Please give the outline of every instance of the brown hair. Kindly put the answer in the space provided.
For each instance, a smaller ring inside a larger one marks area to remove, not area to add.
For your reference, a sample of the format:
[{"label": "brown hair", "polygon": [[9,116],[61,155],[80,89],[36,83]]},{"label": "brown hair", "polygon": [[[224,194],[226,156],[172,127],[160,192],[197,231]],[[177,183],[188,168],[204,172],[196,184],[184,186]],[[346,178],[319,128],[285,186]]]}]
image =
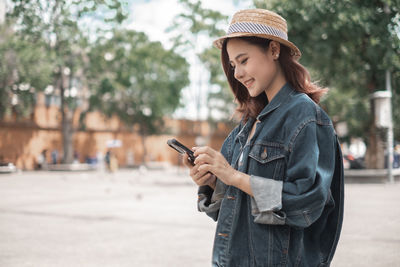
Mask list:
[{"label": "brown hair", "polygon": [[[255,97],[250,96],[246,87],[234,78],[234,71],[229,62],[229,58],[226,47],[229,39],[225,39],[222,46],[221,55],[221,59],[224,71],[226,75],[229,84],[235,97],[238,106],[236,110],[246,122],[250,117],[255,118],[262,110],[268,102],[265,92]],[[281,49],[279,58],[279,62],[288,83],[297,91],[307,94],[312,100],[318,104],[321,97],[326,93],[328,89],[319,87],[316,83],[311,82],[311,79],[309,73],[293,56],[290,49],[286,46],[281,44]],[[251,37],[235,37],[257,46],[267,52],[271,40],[257,37],[249,36]]]}]

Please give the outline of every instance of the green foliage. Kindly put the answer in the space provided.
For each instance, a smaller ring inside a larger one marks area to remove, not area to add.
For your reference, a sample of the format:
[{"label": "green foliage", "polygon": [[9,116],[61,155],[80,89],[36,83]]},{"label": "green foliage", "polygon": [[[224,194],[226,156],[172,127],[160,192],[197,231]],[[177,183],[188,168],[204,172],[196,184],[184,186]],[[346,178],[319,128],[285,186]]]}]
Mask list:
[{"label": "green foliage", "polygon": [[72,0],[68,1],[62,0],[45,1],[35,0],[11,0],[12,10],[7,16],[10,18],[18,18],[17,23],[19,26],[19,31],[24,33],[28,38],[43,36],[47,38],[53,37],[48,33],[57,33],[60,38],[64,33],[65,40],[72,38],[69,34],[71,28],[77,28],[78,22],[85,18],[90,18],[92,25],[105,26],[103,22],[105,22],[109,25],[116,26],[126,19],[127,15],[125,9],[126,1],[116,0]]},{"label": "green foliage", "polygon": [[[199,57],[210,73],[210,84],[216,85],[219,90],[210,93],[208,97],[209,108],[212,110],[218,110],[222,118],[220,121],[228,122],[232,116],[232,113],[235,108],[235,105],[233,101],[233,94],[230,88],[223,70],[221,63],[220,54],[221,56],[220,50],[212,46],[212,47],[205,49]],[[208,119],[212,122],[212,117]]]},{"label": "green foliage", "polygon": [[89,54],[91,65],[89,80],[92,91],[90,101],[91,109],[99,109],[109,116],[116,114],[128,125],[139,123],[142,133],[151,134],[159,132],[162,128],[162,120],[165,115],[170,114],[179,106],[181,89],[188,85],[188,64],[184,58],[169,50],[165,50],[159,42],[150,42],[145,34],[127,30],[115,30],[111,39],[99,38]]},{"label": "green foliage", "polygon": [[203,8],[200,0],[179,0],[180,4],[185,8],[185,12],[181,13],[175,18],[172,26],[167,29],[169,32],[175,29],[179,29],[179,34],[174,39],[175,43],[174,47],[177,49],[184,47],[188,47],[194,50],[197,46],[198,37],[202,34],[211,37],[215,37],[225,33],[223,30],[219,28],[219,23],[227,20],[227,16],[222,15],[220,12]]},{"label": "green foliage", "polygon": [[0,29],[0,56],[2,59],[0,63],[0,119],[7,114],[14,113],[19,118],[28,117],[32,112],[35,105],[35,92],[43,89],[46,85],[50,83],[53,69],[48,55],[45,50],[42,42],[38,41],[33,43],[25,40],[18,35],[14,34],[8,25],[2,25]]},{"label": "green foliage", "polygon": [[400,103],[400,71],[398,71],[393,73],[392,79],[392,83],[393,89],[392,87],[393,92],[392,97],[393,116],[394,126],[394,139],[400,142],[400,107],[399,109]]},{"label": "green foliage", "polygon": [[[220,57],[220,51],[212,46],[211,42],[205,48],[199,46],[199,40],[210,39],[214,39],[225,34],[225,30],[221,28],[227,24],[228,17],[217,11],[203,8],[200,1],[192,0],[181,0],[179,1],[186,10],[177,16],[169,30],[179,30],[179,34],[175,35],[174,42],[175,51],[184,52],[196,53],[197,58],[210,74],[210,78],[209,82],[214,88],[208,92],[207,99],[207,105],[209,110],[218,112],[223,118],[230,119],[233,108],[233,98],[221,66]],[[200,95],[205,93],[198,87],[198,91],[195,95],[198,108],[201,106],[200,99]],[[212,116],[209,116],[210,122],[214,122]],[[200,74],[198,78],[201,80],[204,75]]]},{"label": "green foliage", "polygon": [[[399,21],[400,1],[382,0],[378,1],[322,0],[292,1],[288,0],[272,1],[261,1],[255,0],[254,5],[259,8],[266,8],[277,12],[287,20],[289,31],[289,39],[299,47],[303,54],[301,63],[312,70],[321,83],[330,87],[331,91],[323,104],[327,106],[332,117],[336,117],[338,121],[346,121],[350,127],[350,135],[366,137],[367,130],[371,126],[372,118],[369,106],[369,95],[378,90],[385,90],[385,72],[388,68],[393,75],[392,80],[394,97],[392,101],[398,101],[400,93],[400,78],[398,74],[400,70],[400,60]],[[397,138],[400,137],[399,127],[400,123],[399,111],[400,105],[393,104]]]},{"label": "green foliage", "polygon": [[[62,0],[44,1],[10,0],[11,8],[7,16],[7,22],[15,21],[15,34],[25,41],[32,44],[41,43],[46,54],[51,58],[50,62],[54,71],[50,82],[55,89],[54,93],[60,96],[61,100],[60,112],[62,116],[61,124],[63,140],[63,161],[70,164],[73,159],[73,148],[72,137],[73,133],[72,122],[73,114],[78,106],[85,102],[86,74],[88,67],[87,53],[90,48],[90,35],[94,30],[90,25],[85,29],[78,25],[87,17],[98,29],[112,26],[116,27],[126,16],[123,11],[123,6],[120,0],[90,0],[82,1],[74,0],[68,1]],[[36,64],[30,64],[29,68],[34,68]],[[34,76],[30,76],[29,80],[34,80]]]},{"label": "green foliage", "polygon": [[322,101],[321,105],[331,116],[334,122],[346,121],[349,133],[353,136],[363,136],[368,130],[369,116],[365,114],[369,114],[369,103],[368,99],[360,98],[355,90],[350,90],[342,92],[338,90],[330,90],[328,97]]},{"label": "green foliage", "polygon": [[[12,8],[7,17],[9,21],[15,21],[15,38],[19,37],[17,47],[9,37],[9,44],[0,51],[10,54],[10,47],[14,47],[14,56],[25,60],[19,72],[20,82],[26,82],[32,85],[37,85],[41,91],[48,83],[53,85],[57,94],[61,96],[61,111],[63,115],[63,125],[66,112],[72,112],[89,98],[91,109],[97,109],[109,116],[115,114],[128,124],[140,123],[145,133],[153,133],[157,130],[163,115],[172,113],[179,103],[181,89],[188,84],[187,62],[172,51],[165,50],[160,43],[150,42],[144,34],[131,31],[119,30],[119,25],[127,16],[125,9],[126,1],[114,0],[88,0],[84,1],[72,0],[39,1],[11,0]],[[6,66],[2,72],[5,80],[9,79],[13,69]],[[94,32],[99,36],[107,36],[107,32],[112,32],[113,37],[109,39],[102,37],[97,39],[90,35]],[[88,18],[93,24],[82,28],[81,22]],[[78,94],[73,95],[70,93],[73,88],[77,88]],[[8,90],[3,87],[1,93],[8,94]],[[40,63],[46,59],[46,64],[36,64]],[[38,57],[45,56],[43,60]]]},{"label": "green foliage", "polygon": [[[78,27],[79,20],[89,16],[92,21],[107,21],[115,25],[127,16],[123,11],[123,4],[119,1],[96,0],[92,1],[65,1],[61,0],[47,1],[12,0],[10,11],[7,15],[7,24],[2,30],[6,34],[2,34],[1,55],[8,60],[2,61],[1,78],[4,81],[0,89],[1,98],[0,113],[1,117],[12,109],[17,115],[30,114],[35,104],[34,92],[41,91],[48,85],[52,84],[56,89],[56,93],[61,94],[63,104],[73,110],[77,107],[77,99],[69,96],[64,97],[64,91],[75,85],[83,86],[85,81],[82,72],[85,65],[85,51],[88,47],[87,33]],[[17,99],[14,95],[18,95],[18,104],[10,106],[9,98]],[[68,69],[68,76],[62,73]],[[66,112],[62,107],[61,112]],[[29,84],[29,90],[25,89]]]}]

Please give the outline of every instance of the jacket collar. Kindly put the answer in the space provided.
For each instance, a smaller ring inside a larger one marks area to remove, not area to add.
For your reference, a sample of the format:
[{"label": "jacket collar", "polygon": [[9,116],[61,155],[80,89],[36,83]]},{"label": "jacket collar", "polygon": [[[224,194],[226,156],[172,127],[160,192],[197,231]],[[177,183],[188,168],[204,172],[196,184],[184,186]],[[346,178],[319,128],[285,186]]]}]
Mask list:
[{"label": "jacket collar", "polygon": [[[289,83],[286,83],[278,92],[275,96],[270,103],[267,104],[257,117],[257,120],[261,121],[270,113],[274,110],[278,108],[282,103],[286,102],[289,96],[295,92],[295,90],[291,87]],[[249,118],[247,122],[245,124],[243,120],[240,122],[241,128],[235,139],[235,143],[237,141],[239,141],[243,147],[246,143],[247,137],[252,127],[255,120],[254,118]]]},{"label": "jacket collar", "polygon": [[239,141],[243,147],[247,141],[247,138],[255,121],[255,119],[253,118],[249,118],[247,122],[245,124],[243,120],[242,120],[240,124],[241,124],[241,129],[237,135],[234,142]]},{"label": "jacket collar", "polygon": [[265,117],[265,116],[277,108],[283,103],[286,102],[287,98],[294,92],[294,90],[289,83],[286,83],[278,92],[271,101],[271,102],[267,104],[257,117],[257,120],[262,121]]}]

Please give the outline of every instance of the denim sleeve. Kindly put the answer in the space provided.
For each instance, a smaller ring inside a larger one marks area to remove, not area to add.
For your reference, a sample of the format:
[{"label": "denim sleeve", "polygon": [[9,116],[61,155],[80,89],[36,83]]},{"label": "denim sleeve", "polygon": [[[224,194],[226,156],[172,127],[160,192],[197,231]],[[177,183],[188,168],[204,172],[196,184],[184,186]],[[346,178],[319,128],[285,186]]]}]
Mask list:
[{"label": "denim sleeve", "polygon": [[[198,190],[198,203],[197,207],[200,212],[204,212],[215,221],[217,220],[221,203],[226,191],[227,186],[221,181],[217,178],[215,190],[208,186],[200,186]],[[222,146],[221,151],[222,154],[231,165],[233,144],[235,137],[241,127],[239,126],[233,130],[225,140]]]},{"label": "denim sleeve", "polygon": [[212,188],[208,186],[200,186],[198,192],[198,209],[200,212],[204,212],[215,221],[217,221],[218,215],[222,200],[224,197],[226,189],[226,186],[218,179],[217,178],[215,190],[212,190]]},{"label": "denim sleeve", "polygon": [[250,181],[254,197],[252,199],[252,211],[255,222],[267,224],[286,224],[294,227],[303,228],[308,227],[319,218],[323,211],[326,204],[330,197],[330,186],[335,168],[336,150],[336,139],[331,125],[320,126],[313,121],[304,125],[294,137],[287,162],[286,177],[281,181],[263,178],[255,176],[251,176]]},{"label": "denim sleeve", "polygon": [[335,169],[336,153],[336,139],[333,131],[332,126],[318,125],[314,122],[310,122],[300,131],[293,144],[292,151],[289,157],[287,172],[283,186],[282,201],[282,210],[286,215],[286,224],[296,227],[304,228],[309,226],[319,218],[323,211],[326,204],[329,200],[330,196],[330,187]]}]

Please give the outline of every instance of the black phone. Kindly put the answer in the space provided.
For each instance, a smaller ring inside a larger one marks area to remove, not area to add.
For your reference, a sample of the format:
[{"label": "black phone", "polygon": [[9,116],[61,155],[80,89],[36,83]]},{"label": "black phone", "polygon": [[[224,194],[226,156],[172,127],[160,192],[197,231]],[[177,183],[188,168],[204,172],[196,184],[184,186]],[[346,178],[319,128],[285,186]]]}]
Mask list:
[{"label": "black phone", "polygon": [[167,144],[181,154],[188,154],[189,158],[189,160],[194,166],[194,161],[196,157],[194,156],[194,152],[185,146],[175,139],[171,139],[167,141]]}]

